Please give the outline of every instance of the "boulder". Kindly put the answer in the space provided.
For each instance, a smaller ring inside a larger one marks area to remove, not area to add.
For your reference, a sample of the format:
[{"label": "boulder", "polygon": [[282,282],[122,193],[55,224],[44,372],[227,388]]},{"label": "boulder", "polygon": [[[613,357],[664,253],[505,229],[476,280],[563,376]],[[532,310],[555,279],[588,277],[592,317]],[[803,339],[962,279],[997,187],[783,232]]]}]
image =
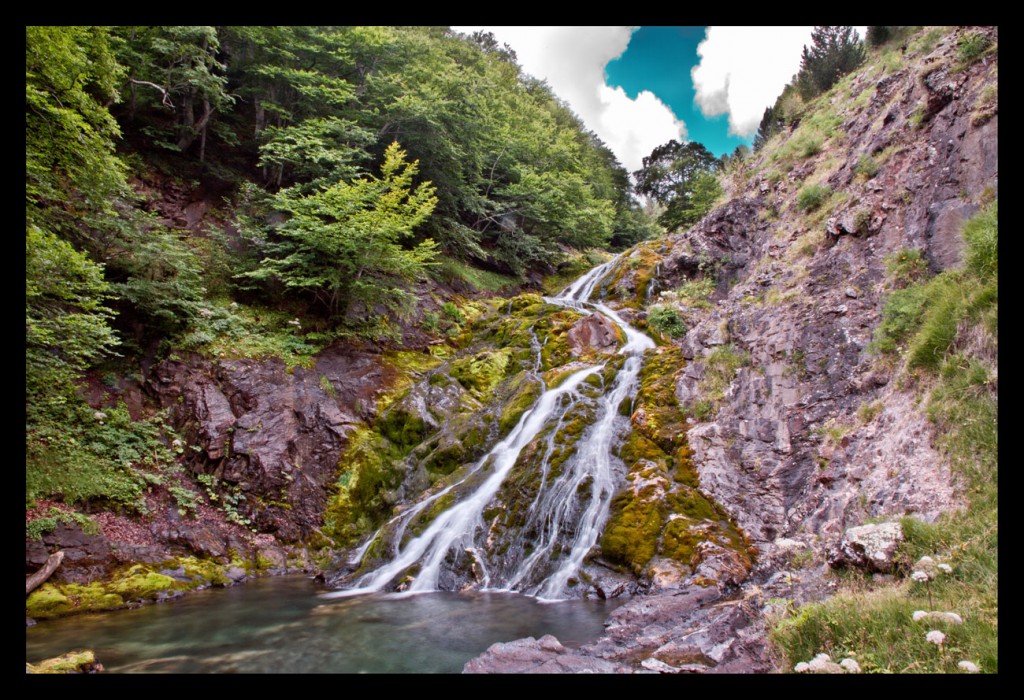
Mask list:
[{"label": "boulder", "polygon": [[581,319],[574,324],[567,333],[567,337],[572,355],[578,357],[594,353],[613,353],[618,349],[619,339],[619,333],[614,323],[602,314],[595,313]]},{"label": "boulder", "polygon": [[894,556],[899,545],[903,540],[902,528],[898,520],[874,524],[864,525],[848,529],[838,544],[828,549],[826,555],[828,563],[834,568],[841,568],[851,566],[864,569],[871,572],[886,573],[890,572],[895,568]]}]

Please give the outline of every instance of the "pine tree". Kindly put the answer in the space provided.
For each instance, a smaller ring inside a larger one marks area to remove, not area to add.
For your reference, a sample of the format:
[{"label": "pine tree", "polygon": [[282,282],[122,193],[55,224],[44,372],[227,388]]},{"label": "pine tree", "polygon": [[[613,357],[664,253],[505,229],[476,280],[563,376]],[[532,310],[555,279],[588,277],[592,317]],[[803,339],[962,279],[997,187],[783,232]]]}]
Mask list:
[{"label": "pine tree", "polygon": [[753,148],[755,152],[760,151],[772,136],[781,130],[782,120],[776,117],[775,110],[773,107],[767,107],[764,113],[757,132],[753,141]]},{"label": "pine tree", "polygon": [[845,74],[857,67],[865,59],[865,52],[858,33],[850,26],[816,26],[813,32],[811,45],[804,47],[801,60],[801,66],[797,79],[797,86],[802,98],[806,101],[829,89]]}]

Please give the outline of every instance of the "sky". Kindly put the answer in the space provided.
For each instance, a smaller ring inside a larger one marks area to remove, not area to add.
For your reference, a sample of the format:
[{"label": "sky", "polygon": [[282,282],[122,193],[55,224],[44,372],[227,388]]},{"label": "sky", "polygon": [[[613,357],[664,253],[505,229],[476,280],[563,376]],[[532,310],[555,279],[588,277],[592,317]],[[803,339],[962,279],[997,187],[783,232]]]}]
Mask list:
[{"label": "sky", "polygon": [[[731,26],[683,27],[538,27],[460,26],[452,29],[467,33],[484,29],[514,49],[525,72],[546,81],[552,89],[616,155],[630,172],[642,167],[642,159],[656,147],[671,140],[698,141],[718,156],[732,152],[741,144],[751,145],[765,108],[771,105],[799,68],[802,47],[809,43],[813,27],[745,27]],[[856,28],[863,38],[865,27]]]}]

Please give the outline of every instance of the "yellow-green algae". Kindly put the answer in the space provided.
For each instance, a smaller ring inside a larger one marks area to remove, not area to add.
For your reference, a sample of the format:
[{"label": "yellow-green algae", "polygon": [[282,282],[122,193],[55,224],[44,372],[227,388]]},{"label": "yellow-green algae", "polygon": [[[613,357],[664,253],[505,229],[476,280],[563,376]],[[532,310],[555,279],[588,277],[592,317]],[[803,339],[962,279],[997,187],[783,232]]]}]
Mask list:
[{"label": "yellow-green algae", "polygon": [[26,663],[26,674],[58,674],[83,673],[83,667],[95,666],[96,662],[93,650],[83,650],[81,651],[72,651],[55,658],[47,659],[34,664]]}]

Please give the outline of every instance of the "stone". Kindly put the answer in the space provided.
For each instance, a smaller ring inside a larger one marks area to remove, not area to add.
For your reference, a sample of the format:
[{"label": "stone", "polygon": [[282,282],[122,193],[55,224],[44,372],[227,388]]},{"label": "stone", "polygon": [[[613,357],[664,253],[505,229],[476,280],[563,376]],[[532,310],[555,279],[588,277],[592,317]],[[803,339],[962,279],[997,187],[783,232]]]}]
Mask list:
[{"label": "stone", "polygon": [[616,327],[607,317],[599,313],[594,313],[579,320],[567,331],[567,337],[572,355],[578,357],[594,353],[614,353],[618,348],[620,337]]},{"label": "stone", "polygon": [[870,572],[889,573],[895,568],[894,556],[899,545],[903,540],[902,528],[898,520],[860,526],[848,529],[839,543],[826,551],[826,558],[831,568],[841,568],[849,566],[865,569]]}]

